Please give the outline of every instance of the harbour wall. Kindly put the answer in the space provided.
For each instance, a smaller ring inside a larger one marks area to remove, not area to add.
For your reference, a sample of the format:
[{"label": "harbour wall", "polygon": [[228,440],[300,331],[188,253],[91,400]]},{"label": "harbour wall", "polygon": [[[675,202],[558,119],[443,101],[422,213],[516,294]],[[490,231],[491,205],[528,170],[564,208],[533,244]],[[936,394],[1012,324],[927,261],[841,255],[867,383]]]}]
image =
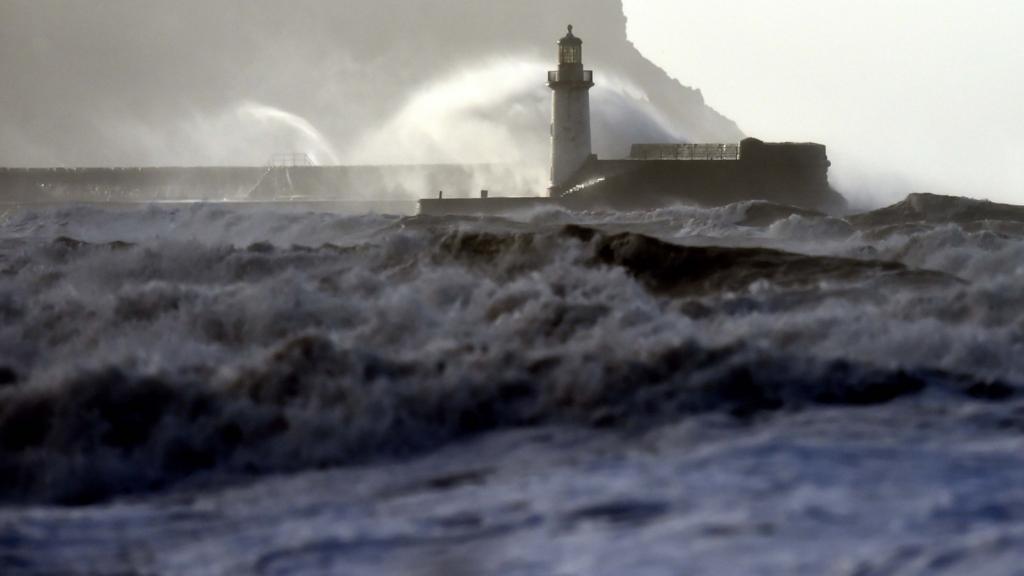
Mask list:
[{"label": "harbour wall", "polygon": [[436,197],[442,190],[445,197],[467,197],[478,195],[481,189],[488,189],[497,195],[538,195],[543,192],[531,181],[530,172],[517,165],[483,164],[477,165],[311,166],[277,167],[151,167],[129,168],[0,168],[0,203],[86,202],[205,201],[243,201],[310,200],[351,201],[412,200],[426,197]]}]

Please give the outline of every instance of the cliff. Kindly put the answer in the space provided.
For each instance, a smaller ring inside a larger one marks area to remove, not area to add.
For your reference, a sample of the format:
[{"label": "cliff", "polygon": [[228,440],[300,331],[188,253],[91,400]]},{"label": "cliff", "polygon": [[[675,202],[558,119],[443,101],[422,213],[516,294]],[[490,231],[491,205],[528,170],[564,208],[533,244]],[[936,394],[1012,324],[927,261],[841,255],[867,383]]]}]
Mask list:
[{"label": "cliff", "polygon": [[484,2],[477,0],[375,0],[363,2],[324,0],[180,0],[174,3],[109,0],[101,4],[55,0],[8,4],[0,21],[0,64],[5,80],[0,86],[0,166],[260,165],[273,153],[316,149],[321,163],[422,163],[537,162],[546,156],[549,104],[542,71],[554,63],[554,42],[571,22],[585,41],[585,64],[597,72],[594,112],[595,151],[603,157],[622,157],[634,141],[738,141],[742,136],[736,125],[706,105],[699,91],[683,86],[642,56],[626,37],[626,20],[620,0],[518,0],[514,2]]}]

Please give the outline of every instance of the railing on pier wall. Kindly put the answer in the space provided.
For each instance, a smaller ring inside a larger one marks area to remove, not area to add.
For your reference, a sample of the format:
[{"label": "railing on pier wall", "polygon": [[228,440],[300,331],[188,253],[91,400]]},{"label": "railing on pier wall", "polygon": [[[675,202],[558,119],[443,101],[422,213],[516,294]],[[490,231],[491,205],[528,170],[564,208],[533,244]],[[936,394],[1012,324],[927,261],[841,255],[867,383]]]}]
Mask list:
[{"label": "railing on pier wall", "polygon": [[630,158],[637,160],[741,160],[741,148],[739,144],[634,144],[631,149]]},{"label": "railing on pier wall", "polygon": [[304,153],[293,153],[289,154],[275,154],[269,159],[266,165],[267,168],[305,167],[314,166],[314,163],[308,154]]}]

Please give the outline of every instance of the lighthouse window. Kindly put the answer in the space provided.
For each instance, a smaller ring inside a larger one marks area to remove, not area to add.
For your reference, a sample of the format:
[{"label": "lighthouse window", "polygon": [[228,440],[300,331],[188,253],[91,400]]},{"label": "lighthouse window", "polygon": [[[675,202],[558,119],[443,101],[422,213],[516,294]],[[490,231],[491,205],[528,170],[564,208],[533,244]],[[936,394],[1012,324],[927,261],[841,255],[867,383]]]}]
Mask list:
[{"label": "lighthouse window", "polygon": [[563,64],[577,64],[582,62],[581,55],[582,48],[578,46],[562,46],[560,49],[560,62]]}]

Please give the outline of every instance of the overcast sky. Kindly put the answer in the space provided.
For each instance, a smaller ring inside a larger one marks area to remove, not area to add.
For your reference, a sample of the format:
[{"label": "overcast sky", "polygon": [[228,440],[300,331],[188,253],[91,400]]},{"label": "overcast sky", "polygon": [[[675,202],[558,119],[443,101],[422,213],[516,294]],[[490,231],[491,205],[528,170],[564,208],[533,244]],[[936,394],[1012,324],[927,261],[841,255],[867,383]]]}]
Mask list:
[{"label": "overcast sky", "polygon": [[704,0],[625,0],[630,38],[645,55],[688,84],[700,87],[709,103],[738,122],[746,133],[770,140],[813,140],[828,144],[834,164],[833,179],[841,187],[859,196],[896,196],[907,189],[979,196],[1024,204],[1024,2],[1018,0],[732,0],[723,3]]}]

